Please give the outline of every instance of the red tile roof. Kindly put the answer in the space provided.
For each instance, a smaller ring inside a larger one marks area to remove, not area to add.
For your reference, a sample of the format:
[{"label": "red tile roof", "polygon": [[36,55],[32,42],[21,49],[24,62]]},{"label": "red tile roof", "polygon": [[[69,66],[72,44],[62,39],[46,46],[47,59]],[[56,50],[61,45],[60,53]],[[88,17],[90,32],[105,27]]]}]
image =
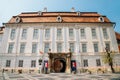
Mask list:
[{"label": "red tile roof", "polygon": [[[62,18],[62,22],[65,23],[71,22],[72,24],[72,22],[75,23],[86,23],[84,22],[91,23],[95,23],[93,22],[101,23],[98,18],[101,16],[101,15],[96,12],[80,12],[80,16],[78,16],[77,12],[42,12],[42,15],[39,15],[38,12],[25,12],[27,13],[22,13],[16,16],[13,16],[8,23],[15,23],[16,21],[16,17],[20,17],[21,21],[21,23],[27,23],[34,22],[32,23],[37,22],[57,22],[57,16],[61,16]],[[104,19],[104,23],[111,23],[111,22],[106,16],[102,16]]]}]

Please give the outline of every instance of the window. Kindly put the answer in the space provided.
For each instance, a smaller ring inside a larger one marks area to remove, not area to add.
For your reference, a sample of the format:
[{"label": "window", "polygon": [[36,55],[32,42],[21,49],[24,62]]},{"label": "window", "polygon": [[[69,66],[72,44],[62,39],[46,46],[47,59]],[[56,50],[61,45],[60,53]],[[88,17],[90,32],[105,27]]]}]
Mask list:
[{"label": "window", "polygon": [[24,53],[25,51],[25,43],[21,43],[20,48],[20,53]]},{"label": "window", "polygon": [[62,52],[62,43],[57,43],[57,52]]},{"label": "window", "polygon": [[23,60],[19,60],[19,64],[18,67],[23,67]]},{"label": "window", "polygon": [[10,38],[12,41],[15,37],[15,31],[17,30],[13,29],[11,31]]},{"label": "window", "polygon": [[98,43],[94,43],[93,45],[94,47],[94,52],[98,52]]},{"label": "window", "polygon": [[33,39],[37,39],[38,37],[38,29],[34,29],[33,35]]},{"label": "window", "polygon": [[87,52],[87,48],[86,43],[82,43],[82,52]]},{"label": "window", "polygon": [[36,60],[32,60],[31,63],[31,67],[36,67]]},{"label": "window", "polygon": [[44,53],[48,53],[49,49],[49,45],[50,47],[49,43],[45,43],[44,48]]},{"label": "window", "polygon": [[104,22],[104,18],[102,16],[98,18],[100,22]]},{"label": "window", "polygon": [[22,39],[26,39],[27,37],[27,29],[23,29],[22,34]]},{"label": "window", "polygon": [[105,43],[105,47],[107,47],[110,52],[110,44],[111,43],[107,42]]},{"label": "window", "polygon": [[83,60],[84,67],[88,67],[88,60],[86,59]]},{"label": "window", "polygon": [[92,29],[92,38],[96,38],[97,37],[96,33],[96,29]]},{"label": "window", "polygon": [[32,45],[32,53],[36,53],[37,51],[37,45],[38,44],[34,43]]},{"label": "window", "polygon": [[8,53],[12,53],[13,51],[14,43],[9,43],[8,49]]},{"label": "window", "polygon": [[85,29],[80,29],[81,34],[81,38],[85,38]]},{"label": "window", "polygon": [[101,62],[100,59],[96,59],[96,66],[101,66]]},{"label": "window", "polygon": [[2,40],[2,35],[0,35],[0,43]]},{"label": "window", "polygon": [[57,17],[57,22],[62,22],[62,17],[60,16]]},{"label": "window", "polygon": [[6,67],[10,67],[11,61],[12,60],[6,60]]},{"label": "window", "polygon": [[74,43],[70,43],[69,45],[70,45],[71,52],[74,52]]},{"label": "window", "polygon": [[50,37],[50,29],[45,29],[45,39],[49,39]]},{"label": "window", "polygon": [[105,39],[108,39],[107,29],[105,28],[103,28],[103,35]]},{"label": "window", "polygon": [[69,29],[69,37],[72,38],[73,38],[74,34],[73,36],[74,32],[73,34],[73,29]]},{"label": "window", "polygon": [[61,39],[62,37],[62,30],[61,29],[57,29],[57,39]]}]

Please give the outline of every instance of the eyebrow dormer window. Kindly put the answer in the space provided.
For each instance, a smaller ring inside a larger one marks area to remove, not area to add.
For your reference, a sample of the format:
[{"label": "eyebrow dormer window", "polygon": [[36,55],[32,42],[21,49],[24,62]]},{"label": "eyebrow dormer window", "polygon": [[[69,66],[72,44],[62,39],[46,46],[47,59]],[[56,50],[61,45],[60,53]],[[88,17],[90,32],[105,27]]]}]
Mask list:
[{"label": "eyebrow dormer window", "polygon": [[62,20],[61,16],[58,16],[57,18],[57,22],[62,22]]},{"label": "eyebrow dormer window", "polygon": [[17,24],[18,23],[21,21],[21,18],[17,16],[15,20]]},{"label": "eyebrow dormer window", "polygon": [[104,22],[104,18],[102,16],[97,19],[101,22]]}]

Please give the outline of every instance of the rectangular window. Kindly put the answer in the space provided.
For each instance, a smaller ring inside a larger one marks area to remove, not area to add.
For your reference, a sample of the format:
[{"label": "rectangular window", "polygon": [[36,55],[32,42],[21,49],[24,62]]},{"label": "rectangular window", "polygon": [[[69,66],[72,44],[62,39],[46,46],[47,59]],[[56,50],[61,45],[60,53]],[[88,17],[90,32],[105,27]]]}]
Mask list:
[{"label": "rectangular window", "polygon": [[37,53],[37,45],[38,44],[34,43],[32,45],[32,53]]},{"label": "rectangular window", "polygon": [[25,51],[25,43],[21,43],[20,48],[20,53],[24,53]]},{"label": "rectangular window", "polygon": [[23,60],[19,60],[19,64],[18,67],[23,67]]},{"label": "rectangular window", "polygon": [[50,29],[45,29],[45,39],[49,39],[50,37]]},{"label": "rectangular window", "polygon": [[62,37],[62,30],[61,29],[57,29],[57,39],[61,39]]},{"label": "rectangular window", "polygon": [[96,66],[101,66],[101,62],[100,59],[96,59]]},{"label": "rectangular window", "polygon": [[9,43],[8,49],[8,53],[12,53],[13,51],[14,43]]},{"label": "rectangular window", "polygon": [[86,59],[83,60],[84,67],[88,67],[88,60]]},{"label": "rectangular window", "polygon": [[23,29],[22,32],[22,39],[26,39],[27,37],[27,29]]},{"label": "rectangular window", "polygon": [[96,33],[96,29],[92,29],[92,38],[96,38],[97,37]]},{"label": "rectangular window", "polygon": [[81,37],[81,38],[85,38],[85,29],[80,29]]},{"label": "rectangular window", "polygon": [[0,35],[0,43],[2,40],[2,35]]},{"label": "rectangular window", "polygon": [[108,35],[107,30],[106,28],[103,28],[103,35],[105,39],[108,39]]},{"label": "rectangular window", "polygon": [[36,67],[36,60],[32,60],[31,63],[31,67]]},{"label": "rectangular window", "polygon": [[83,43],[82,46],[82,52],[87,52],[87,47],[86,43]]},{"label": "rectangular window", "polygon": [[94,52],[98,52],[98,43],[94,43],[93,45],[94,47]]},{"label": "rectangular window", "polygon": [[62,52],[62,43],[57,43],[57,52]]},{"label": "rectangular window", "polygon": [[48,44],[50,43],[45,43],[44,48],[44,53],[48,53],[50,45]]},{"label": "rectangular window", "polygon": [[72,34],[74,34],[73,29],[69,29],[69,37],[72,38],[73,38],[74,35]]},{"label": "rectangular window", "polygon": [[33,35],[33,39],[38,39],[38,29],[34,29]]},{"label": "rectangular window", "polygon": [[74,52],[74,43],[70,43],[69,45],[70,45],[71,52]]},{"label": "rectangular window", "polygon": [[12,41],[15,37],[15,35],[16,29],[12,29],[11,31],[10,38]]},{"label": "rectangular window", "polygon": [[6,67],[10,67],[11,61],[12,60],[6,60]]},{"label": "rectangular window", "polygon": [[108,49],[109,51],[110,49],[110,43],[108,42],[106,42],[105,45]]}]

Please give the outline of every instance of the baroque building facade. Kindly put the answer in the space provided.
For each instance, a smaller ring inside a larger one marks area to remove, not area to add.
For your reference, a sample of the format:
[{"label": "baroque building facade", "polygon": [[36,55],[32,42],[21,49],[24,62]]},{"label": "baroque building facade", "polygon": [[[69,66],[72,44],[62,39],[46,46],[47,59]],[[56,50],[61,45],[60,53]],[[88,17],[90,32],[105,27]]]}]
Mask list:
[{"label": "baroque building facade", "polygon": [[[1,68],[8,69],[29,69],[38,70],[43,66],[45,61],[48,61],[48,65],[53,65],[51,64],[53,63],[49,64],[49,55],[46,53],[49,53],[49,49],[50,49],[50,53],[59,54],[63,54],[71,52],[72,53],[71,62],[73,61],[76,64],[73,64],[76,69],[77,70],[81,68],[100,68],[106,66],[102,61],[102,53],[106,52],[105,51],[106,46],[107,47],[112,51],[116,52],[115,54],[114,65],[120,65],[119,61],[119,52],[115,34],[114,30],[115,24],[115,23],[110,21],[107,17],[96,12],[51,12],[43,11],[45,12],[38,11],[40,12],[25,12],[13,17],[6,23],[4,23],[5,27],[2,42],[1,41],[0,56]],[[66,67],[67,63],[66,59],[62,60],[63,56],[59,61],[57,60],[55,64],[60,61],[62,62],[62,66],[64,66],[65,69]],[[41,58],[42,60],[43,65],[39,65],[39,61]],[[58,71],[56,67],[56,72]],[[62,72],[65,72],[64,69]],[[72,65],[71,63],[71,67],[72,69]],[[71,51],[68,50],[70,49]]]}]

